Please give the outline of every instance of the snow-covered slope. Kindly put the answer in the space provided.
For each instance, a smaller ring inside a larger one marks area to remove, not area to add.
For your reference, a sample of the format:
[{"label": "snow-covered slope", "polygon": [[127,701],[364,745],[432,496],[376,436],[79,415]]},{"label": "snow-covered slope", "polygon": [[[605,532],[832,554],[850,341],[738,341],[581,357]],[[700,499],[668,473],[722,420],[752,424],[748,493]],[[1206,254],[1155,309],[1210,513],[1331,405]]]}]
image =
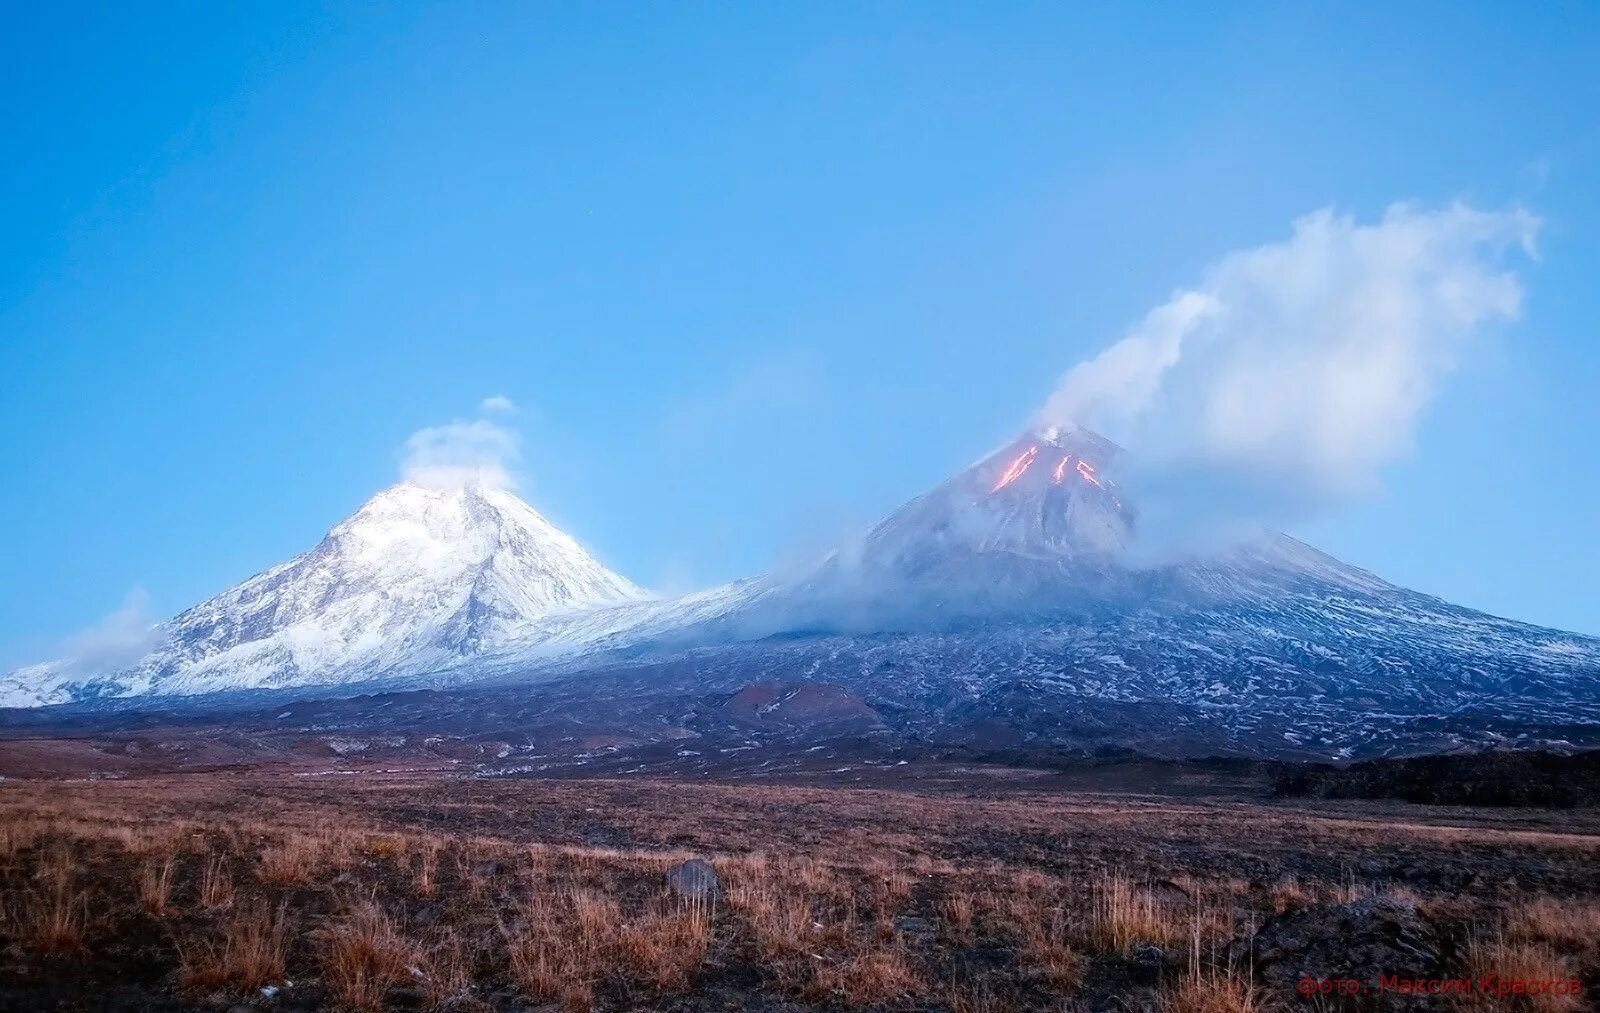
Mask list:
[{"label": "snow-covered slope", "polygon": [[89,678],[58,662],[0,679],[0,704],[22,706],[96,697],[381,683],[388,686],[567,680],[564,699],[595,694],[596,713],[607,713],[606,692],[659,693],[664,714],[681,714],[685,698],[731,691],[750,681],[799,679],[843,684],[880,711],[891,727],[926,738],[982,736],[989,742],[1046,745],[1131,745],[1154,750],[1335,756],[1495,743],[1546,744],[1600,739],[1600,641],[1478,613],[1389,583],[1278,533],[1227,550],[1152,560],[1139,551],[1140,506],[1122,483],[1119,450],[1090,432],[1031,431],[922,495],[810,568],[740,581],[675,599],[646,598],[507,492],[398,486],[379,495],[307,553],[177,617],[159,630],[162,645],[124,670]]},{"label": "snow-covered slope", "polygon": [[1565,735],[1600,737],[1600,640],[1494,617],[1390,584],[1278,533],[1224,550],[1151,562],[1130,551],[1140,516],[1118,481],[1118,449],[1088,432],[1030,432],[891,514],[860,538],[799,575],[742,582],[676,601],[617,606],[546,618],[537,636],[472,662],[483,675],[526,677],[554,663],[565,673],[647,668],[686,673],[709,689],[765,678],[808,678],[844,684],[924,737],[977,726],[1021,744],[1140,743],[1146,749],[1187,741],[1191,749],[1334,755],[1513,741],[1559,744]]},{"label": "snow-covered slope", "polygon": [[183,613],[155,631],[156,648],[132,664],[116,671],[84,673],[65,660],[22,669],[0,681],[0,704],[24,706],[104,696],[177,693],[354,682],[433,671],[516,639],[537,619],[580,606],[637,599],[644,595],[633,584],[602,566],[577,543],[509,491],[477,485],[446,489],[404,482],[379,493],[331,531],[314,548]]}]

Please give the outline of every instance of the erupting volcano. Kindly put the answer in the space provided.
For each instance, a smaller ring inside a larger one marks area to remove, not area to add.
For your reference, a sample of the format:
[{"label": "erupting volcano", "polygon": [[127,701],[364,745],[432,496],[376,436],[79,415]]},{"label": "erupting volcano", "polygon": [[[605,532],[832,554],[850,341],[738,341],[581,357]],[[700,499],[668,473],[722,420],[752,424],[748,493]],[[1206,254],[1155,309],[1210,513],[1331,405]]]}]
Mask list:
[{"label": "erupting volcano", "polygon": [[997,492],[1005,488],[1024,474],[1032,464],[1038,453],[1038,448],[1036,444],[1026,450],[1009,465],[994,487],[993,491]]},{"label": "erupting volcano", "polygon": [[1092,749],[1130,747],[1158,753],[1328,757],[1490,745],[1600,743],[1600,641],[1485,615],[1398,587],[1279,534],[1202,556],[1153,562],[1136,551],[1140,519],[1126,453],[1090,431],[1048,428],[1028,432],[895,511],[810,567],[735,582],[676,599],[647,598],[514,497],[495,490],[436,491],[405,485],[381,494],[311,551],[163,624],[164,645],[129,669],[90,677],[62,665],[34,666],[0,681],[0,701],[27,704],[148,694],[197,694],[256,687],[323,693],[506,683],[558,701],[576,727],[645,742],[677,736],[750,682],[822,682],[862,704],[874,733],[921,742]]},{"label": "erupting volcano", "polygon": [[690,665],[700,686],[797,673],[842,683],[923,739],[1094,748],[1116,746],[1179,754],[1243,752],[1255,755],[1340,756],[1500,743],[1600,741],[1600,642],[1497,618],[1397,587],[1279,533],[1193,557],[1152,561],[1133,551],[1140,517],[1119,477],[1128,455],[1092,431],[1049,428],[1029,432],[902,507],[801,575],[769,577],[711,593],[664,631],[640,629],[626,638],[634,667]]}]

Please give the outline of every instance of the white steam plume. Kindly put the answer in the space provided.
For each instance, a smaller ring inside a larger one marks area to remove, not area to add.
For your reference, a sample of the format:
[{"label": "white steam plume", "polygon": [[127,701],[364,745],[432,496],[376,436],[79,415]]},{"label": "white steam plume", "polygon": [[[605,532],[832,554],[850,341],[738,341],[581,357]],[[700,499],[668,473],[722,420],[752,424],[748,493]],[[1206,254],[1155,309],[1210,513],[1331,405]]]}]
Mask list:
[{"label": "white steam plume", "polygon": [[[515,488],[514,471],[521,458],[521,436],[515,429],[482,418],[469,421],[460,420],[419,430],[411,435],[404,446],[401,470],[404,480],[438,488],[457,488],[470,484],[506,489]],[[489,410],[492,398],[485,401],[484,407]]]},{"label": "white steam plume", "polygon": [[91,674],[115,670],[130,664],[155,647],[161,636],[150,608],[149,596],[142,588],[136,587],[129,590],[120,606],[93,624],[68,636],[61,644],[60,655],[74,673]]},{"label": "white steam plume", "polygon": [[1120,341],[1066,373],[1038,415],[1039,423],[1092,428],[1129,448],[1151,518],[1217,528],[1280,523],[1375,491],[1383,466],[1410,450],[1419,414],[1482,324],[1517,317],[1522,301],[1521,281],[1502,262],[1513,247],[1532,257],[1539,219],[1520,209],[1484,213],[1458,204],[1435,212],[1394,204],[1377,224],[1361,224],[1325,209],[1299,219],[1288,240],[1230,254],[1206,270],[1202,283],[1155,308]]}]

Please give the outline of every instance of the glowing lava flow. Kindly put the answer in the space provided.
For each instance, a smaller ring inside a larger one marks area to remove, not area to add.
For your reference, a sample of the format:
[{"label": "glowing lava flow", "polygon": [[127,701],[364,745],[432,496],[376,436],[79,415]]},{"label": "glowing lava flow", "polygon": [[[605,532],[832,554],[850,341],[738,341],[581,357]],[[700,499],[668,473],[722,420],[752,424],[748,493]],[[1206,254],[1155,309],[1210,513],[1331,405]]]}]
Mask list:
[{"label": "glowing lava flow", "polygon": [[1101,482],[1096,476],[1096,472],[1094,468],[1085,461],[1080,460],[1076,465],[1076,469],[1084,479],[1103,489],[1105,489]]},{"label": "glowing lava flow", "polygon": [[1071,460],[1071,455],[1067,455],[1061,459],[1054,470],[1052,478],[1052,484],[1060,485],[1065,475],[1065,471],[1067,466]]},{"label": "glowing lava flow", "polygon": [[1024,474],[1037,455],[1038,448],[1035,444],[1013,461],[1002,475],[991,492],[997,492],[1013,482]]}]

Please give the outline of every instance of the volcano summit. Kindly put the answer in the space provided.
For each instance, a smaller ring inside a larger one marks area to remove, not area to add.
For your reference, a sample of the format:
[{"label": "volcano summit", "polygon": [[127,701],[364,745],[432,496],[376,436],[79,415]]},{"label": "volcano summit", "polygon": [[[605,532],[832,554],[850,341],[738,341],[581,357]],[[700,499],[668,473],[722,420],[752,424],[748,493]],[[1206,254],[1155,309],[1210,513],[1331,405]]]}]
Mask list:
[{"label": "volcano summit", "polygon": [[159,626],[159,647],[122,670],[85,676],[65,662],[20,669],[0,684],[0,697],[14,705],[269,688],[327,695],[380,688],[465,686],[559,699],[566,720],[635,743],[700,734],[696,722],[751,686],[824,685],[861,702],[873,734],[922,741],[1089,750],[1128,747],[1160,753],[1333,757],[1507,744],[1564,746],[1600,741],[1600,641],[1498,618],[1395,586],[1277,533],[1217,551],[1151,563],[1132,552],[1140,522],[1138,502],[1121,480],[1123,454],[1095,433],[1050,428],[1027,433],[884,518],[863,535],[802,571],[743,580],[678,599],[648,598],[507,492],[471,486],[450,492],[403,484],[380,494],[308,552]]},{"label": "volcano summit", "polygon": [[29,705],[95,698],[337,684],[425,676],[457,660],[515,640],[534,618],[567,608],[643,597],[638,587],[602,566],[575,541],[507,490],[476,484],[440,488],[408,481],[381,491],[305,553],[257,575],[172,619],[153,630],[154,649],[128,666],[111,671],[83,672],[69,660],[19,669],[0,683],[0,704]]}]

